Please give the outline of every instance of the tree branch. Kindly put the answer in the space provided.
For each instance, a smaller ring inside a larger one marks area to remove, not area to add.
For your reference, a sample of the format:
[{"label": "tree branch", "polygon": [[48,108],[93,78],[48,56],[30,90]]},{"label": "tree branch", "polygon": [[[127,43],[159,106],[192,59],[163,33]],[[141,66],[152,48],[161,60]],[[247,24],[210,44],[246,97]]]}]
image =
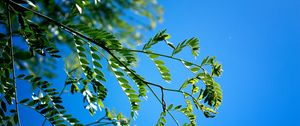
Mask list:
[{"label": "tree branch", "polygon": [[[23,9],[31,12],[38,16],[42,17],[58,26],[74,35],[78,36],[89,41],[94,44],[100,47],[104,50],[110,55],[118,62],[119,62],[121,66],[122,66],[128,71],[143,82],[145,83],[150,90],[162,105],[164,105],[164,102],[160,100],[160,99],[149,85],[153,86],[158,87],[162,90],[170,91],[174,92],[178,92],[188,94],[189,96],[193,96],[192,95],[186,92],[179,90],[169,89],[162,86],[161,85],[149,82],[141,78],[119,59],[111,50],[112,50],[101,44],[100,44],[91,38],[77,31],[72,29],[65,25],[60,23],[57,21],[49,17],[31,9],[25,7],[13,1],[9,0],[9,4],[10,3]],[[152,53],[151,54],[155,54],[166,57],[174,59],[179,61],[183,61],[182,59],[176,58],[162,54]],[[167,110],[168,113],[176,123],[179,126],[179,124],[172,114]],[[145,53],[149,53],[150,54],[150,52],[141,51],[137,50],[127,50],[129,51],[133,51]],[[194,65],[199,67],[203,70],[202,66],[195,64]]]},{"label": "tree branch", "polygon": [[11,54],[12,66],[11,64],[12,70],[12,76],[13,82],[15,93],[15,100],[14,100],[16,105],[15,107],[18,119],[18,125],[21,126],[21,124],[19,116],[18,100],[17,91],[16,79],[15,75],[14,62],[14,53],[12,35],[12,27],[11,14],[10,10],[11,11],[9,7],[9,5],[7,2],[7,14],[8,22],[9,26],[8,24],[9,34],[9,44],[11,45],[9,45],[11,49],[11,53],[10,56]]}]

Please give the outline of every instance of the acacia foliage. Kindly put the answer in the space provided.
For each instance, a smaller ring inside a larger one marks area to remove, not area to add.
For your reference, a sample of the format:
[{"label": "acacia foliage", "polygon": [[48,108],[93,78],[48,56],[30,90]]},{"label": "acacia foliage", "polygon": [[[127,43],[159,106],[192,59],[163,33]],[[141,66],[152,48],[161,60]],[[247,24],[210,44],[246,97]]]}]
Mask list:
[{"label": "acacia foliage", "polygon": [[[199,40],[195,37],[179,42],[176,46],[167,40],[171,37],[164,30],[160,31],[156,35],[143,45],[142,51],[128,48],[128,42],[122,43],[119,38],[133,40],[141,39],[132,37],[131,30],[134,26],[130,25],[124,20],[118,17],[124,15],[122,8],[131,9],[155,22],[160,16],[156,17],[145,8],[152,5],[157,12],[161,8],[153,1],[140,2],[122,1],[112,1],[108,0],[100,1],[96,0],[93,2],[86,0],[63,3],[57,3],[57,1],[48,1],[44,2],[38,1],[34,3],[30,1],[17,1],[3,0],[3,4],[0,7],[1,25],[6,27],[5,32],[0,32],[1,60],[1,70],[0,101],[1,105],[0,114],[0,125],[21,125],[19,114],[19,105],[27,106],[35,111],[45,118],[44,122],[48,121],[51,125],[83,125],[80,120],[68,113],[62,103],[64,102],[61,96],[65,90],[69,90],[71,94],[78,93],[82,95],[83,101],[83,107],[88,110],[92,116],[100,109],[105,109],[105,116],[97,120],[85,125],[103,125],[107,124],[118,125],[130,125],[131,118],[135,118],[138,110],[140,109],[141,97],[147,97],[147,91],[152,92],[162,106],[162,111],[158,118],[157,125],[165,125],[167,122],[166,117],[168,113],[178,125],[180,125],[171,113],[179,112],[183,114],[190,120],[182,125],[196,125],[196,116],[194,113],[195,109],[202,111],[205,116],[209,118],[214,117],[222,101],[222,92],[220,86],[213,78],[221,76],[222,70],[222,66],[215,59],[215,57],[206,57],[201,64],[193,63],[175,56],[185,48],[190,48],[191,54],[196,57],[199,55]],[[165,61],[161,60],[160,57],[168,58],[181,63],[194,74],[194,77],[188,78],[181,84],[179,89],[175,88],[170,89],[165,87],[161,84],[157,84],[146,80],[133,69],[137,62],[137,58],[136,53],[142,53],[148,56],[153,62],[163,79],[167,82],[172,80],[170,69],[165,65]],[[130,106],[131,115],[127,118],[121,113],[116,114],[105,107],[103,102],[107,96],[108,92],[105,86],[107,77],[103,70],[104,65],[108,66],[128,99]],[[45,78],[55,78],[52,72],[44,72],[51,67],[55,67],[55,58],[62,58],[55,42],[65,41],[73,51],[72,55],[65,57],[65,69],[67,77],[63,88],[60,92],[59,89],[52,86],[51,82],[46,81]],[[17,99],[17,80],[23,80],[28,82],[32,88],[32,98]],[[168,92],[176,92],[184,95],[185,103],[178,105],[174,105],[170,103],[166,103],[164,94]],[[172,50],[170,55],[161,54],[151,51],[152,47],[159,43],[164,43]],[[21,49],[13,43],[13,36],[20,36],[27,45],[28,49]],[[117,27],[122,32],[111,30],[105,26]],[[99,17],[90,17],[91,15],[100,13],[104,14]],[[161,92],[156,92],[151,88],[158,87]],[[57,9],[57,12],[49,11],[51,7]],[[91,21],[91,24],[83,25],[81,24],[87,21]],[[49,9],[43,14],[38,10]],[[67,18],[60,23],[60,16]],[[126,37],[122,37],[122,33],[128,35],[130,39]],[[72,6],[66,10],[62,9],[66,6]],[[94,10],[99,8],[102,7],[99,12]],[[161,93],[161,98],[158,97],[157,93]],[[100,25],[101,29],[96,27]]]}]

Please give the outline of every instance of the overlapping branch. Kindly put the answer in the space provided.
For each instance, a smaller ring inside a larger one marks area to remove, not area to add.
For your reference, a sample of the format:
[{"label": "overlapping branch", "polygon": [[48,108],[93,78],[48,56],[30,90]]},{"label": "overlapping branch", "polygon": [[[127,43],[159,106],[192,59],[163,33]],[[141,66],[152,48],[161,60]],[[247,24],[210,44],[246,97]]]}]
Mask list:
[{"label": "overlapping branch", "polygon": [[[182,90],[182,88],[177,89],[170,89],[158,84],[147,81],[139,76],[139,75],[135,73],[135,71],[128,67],[129,66],[117,56],[113,51],[123,51],[136,52],[148,54],[156,55],[168,58],[182,62],[185,66],[187,64],[192,65],[198,67],[197,69],[201,69],[204,73],[208,73],[203,67],[202,65],[195,64],[185,60],[171,56],[166,55],[157,53],[154,53],[149,51],[120,48],[115,49],[107,47],[104,41],[106,40],[101,41],[97,40],[79,32],[79,31],[75,30],[70,27],[63,24],[53,19],[34,10],[25,7],[13,1],[9,0],[7,1],[12,7],[16,7],[21,8],[24,10],[29,11],[36,15],[45,19],[50,22],[67,31],[75,36],[88,41],[100,47],[112,57],[118,64],[120,66],[124,68],[123,71],[130,73],[133,77],[138,79],[145,84],[160,103],[162,106],[164,112],[168,112],[168,113],[176,123],[179,126],[179,124],[173,115],[168,111],[170,110],[166,109],[166,104],[164,98],[164,91],[176,92],[180,93],[184,95],[184,97],[188,96],[192,98],[197,107],[201,106],[197,98],[196,98],[191,94]],[[163,39],[167,44],[177,51],[172,53],[172,55],[179,52],[184,46],[191,46],[193,54],[193,55],[197,56],[198,54],[197,55],[198,46],[193,46],[198,43],[197,39],[193,38],[192,39],[186,40],[182,43],[181,43],[176,47],[172,45],[172,44]],[[153,90],[151,86],[153,86],[159,88],[161,92],[161,97],[160,99],[154,90]],[[10,27],[10,38],[11,36],[11,22],[10,24],[9,22]],[[213,74],[212,75],[208,75],[210,79],[211,77],[212,79]],[[158,40],[155,40],[154,43],[157,43]],[[10,22],[10,16],[8,16],[9,21]],[[149,47],[150,48],[151,47],[151,43],[150,42]],[[202,77],[197,79],[202,80]],[[206,81],[203,80],[203,81],[206,85]],[[11,48],[12,46],[12,39],[11,41]],[[16,84],[15,87],[16,89]]]}]

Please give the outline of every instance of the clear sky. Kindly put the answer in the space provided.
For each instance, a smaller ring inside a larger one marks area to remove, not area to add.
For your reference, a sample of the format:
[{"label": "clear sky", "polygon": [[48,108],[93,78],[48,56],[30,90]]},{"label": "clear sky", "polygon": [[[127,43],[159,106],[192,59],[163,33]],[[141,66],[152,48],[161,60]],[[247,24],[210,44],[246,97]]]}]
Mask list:
[{"label": "clear sky", "polygon": [[[236,0],[187,0],[183,1],[159,1],[165,9],[164,22],[158,26],[156,31],[166,28],[171,35],[171,42],[176,43],[180,42],[185,39],[194,36],[199,38],[201,47],[200,56],[202,58],[206,56],[216,56],[218,61],[222,63],[224,71],[222,77],[217,79],[221,85],[223,90],[223,103],[220,108],[219,113],[214,119],[206,119],[199,111],[197,122],[199,125],[210,126],[215,126],[219,125],[228,126],[277,126],[288,125],[293,126],[300,125],[299,121],[300,117],[299,113],[298,91],[300,87],[298,84],[300,81],[299,67],[300,61],[300,1],[292,0],[248,0],[244,1]],[[148,93],[150,98],[142,105],[139,118],[137,120],[137,125],[153,125],[159,115],[160,107],[157,101]],[[171,70],[173,75],[173,80],[170,86],[182,84],[183,80],[182,76],[189,76],[187,71],[182,72],[183,69],[179,68],[180,64],[173,64],[169,62],[168,66]],[[145,61],[141,61],[140,66],[147,66],[148,69],[142,68],[138,69],[147,79],[156,82],[163,82],[159,77],[154,76],[158,72]],[[178,103],[182,97],[171,94],[168,100],[172,103]],[[157,47],[157,51],[163,52],[167,52],[163,46]],[[193,58],[186,55],[177,55],[186,59],[193,60]],[[174,125],[170,117],[168,119],[168,125]],[[184,120],[182,116],[177,115],[181,123]],[[154,34],[156,32],[152,32],[149,36]],[[196,61],[200,62],[200,58]]]},{"label": "clear sky", "polygon": [[[219,110],[219,114],[214,119],[206,119],[201,112],[197,112],[197,125],[210,126],[295,126],[300,125],[299,104],[298,99],[299,94],[300,70],[300,1],[298,0],[199,0],[183,0],[179,1],[163,0],[159,1],[165,9],[164,22],[157,27],[152,33],[146,33],[146,38],[149,38],[159,30],[166,28],[171,35],[170,41],[176,44],[187,38],[194,37],[199,37],[201,46],[200,57],[196,60],[190,56],[188,51],[178,55],[188,60],[200,63],[202,58],[206,56],[216,56],[218,61],[223,64],[224,71],[222,77],[216,80],[221,84],[223,91],[223,102]],[[144,60],[145,56],[139,55],[142,60],[137,68],[138,73],[142,74],[149,81],[157,82],[170,87],[174,86],[178,87],[184,80],[184,78],[191,76],[180,63],[174,63],[167,60],[167,65],[171,70],[173,79],[170,84],[165,83],[161,80],[158,72],[153,66],[149,60]],[[154,125],[162,108],[149,92],[149,98],[142,103],[137,120],[133,123],[142,126],[150,126]],[[126,98],[115,80],[111,79],[108,83],[109,96],[105,102],[107,106],[113,107],[127,114],[129,113],[129,104]],[[87,122],[89,117],[88,112],[79,110],[75,107],[83,107],[72,99],[67,99],[69,111],[79,117],[84,118],[82,122]],[[167,103],[178,103],[183,102],[181,97],[173,93],[167,93]],[[156,51],[166,53],[170,51],[159,45],[155,47]],[[187,121],[183,116],[176,114],[178,118],[179,122]],[[168,126],[175,125],[171,118],[167,117]],[[31,116],[27,116],[23,121],[28,121]],[[62,82],[66,78],[61,78],[56,82]],[[81,99],[77,102],[81,104]]]},{"label": "clear sky", "polygon": [[223,103],[216,118],[212,119],[205,119],[199,115],[198,124],[205,126],[215,126],[219,125],[228,126],[293,126],[300,125],[299,104],[298,98],[300,85],[299,87],[300,76],[299,72],[300,56],[300,1],[296,0],[195,0],[186,0],[184,1],[160,1],[165,9],[165,21],[160,25],[158,29],[167,28],[172,37],[174,43],[188,37],[195,36],[201,39],[201,56],[211,55],[215,55],[223,65],[224,72],[222,77],[217,81],[222,85],[224,97]]}]

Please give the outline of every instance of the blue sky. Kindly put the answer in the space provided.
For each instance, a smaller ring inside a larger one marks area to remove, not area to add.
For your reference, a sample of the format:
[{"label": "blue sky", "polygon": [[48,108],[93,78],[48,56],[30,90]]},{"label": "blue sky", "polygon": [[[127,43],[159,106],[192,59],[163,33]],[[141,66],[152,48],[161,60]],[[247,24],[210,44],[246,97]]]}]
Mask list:
[{"label": "blue sky", "polygon": [[[200,125],[211,126],[221,125],[228,126],[261,126],[270,125],[274,126],[289,125],[299,125],[299,103],[297,100],[299,85],[299,62],[300,55],[299,51],[300,33],[300,1],[258,0],[245,1],[231,0],[212,0],[208,1],[200,0],[190,0],[188,1],[159,1],[165,9],[164,22],[157,27],[155,32],[149,33],[150,38],[156,31],[166,28],[171,35],[170,42],[177,43],[183,40],[194,36],[199,38],[201,47],[200,56],[195,62],[200,62],[202,57],[209,56],[217,56],[217,60],[223,64],[224,73],[222,77],[217,79],[222,86],[224,95],[223,103],[216,118],[212,119],[207,119],[199,112],[197,113],[198,117],[197,123]],[[153,125],[159,115],[160,107],[158,103],[149,93],[150,97],[147,101],[142,104],[140,115],[136,122],[139,125]],[[158,74],[148,61],[142,60],[137,70],[149,80],[154,82],[163,83],[159,77],[154,75]],[[172,70],[173,80],[169,87],[180,85],[184,80],[183,76],[189,77],[188,72],[179,67],[180,65],[170,61],[167,65]],[[179,103],[181,102],[176,94],[170,93],[168,99],[169,103]],[[159,45],[155,47],[157,51],[167,53],[170,51]],[[189,57],[190,53],[185,53],[177,56],[193,61],[193,57]],[[182,116],[176,115],[180,122],[186,121]],[[168,119],[168,125],[174,125],[170,117]]]},{"label": "blue sky", "polygon": [[[200,57],[195,60],[187,50],[177,56],[188,60],[200,63],[202,58],[209,56],[216,56],[218,61],[223,64],[224,71],[222,77],[216,80],[221,84],[223,91],[223,102],[219,110],[219,114],[214,119],[207,119],[199,112],[197,112],[197,124],[207,126],[215,126],[219,125],[228,126],[276,126],[289,125],[293,126],[300,125],[299,120],[299,104],[297,96],[300,95],[298,91],[300,79],[300,68],[298,64],[300,64],[300,1],[294,0],[246,0],[242,1],[238,0],[190,0],[180,1],[160,0],[159,3],[165,8],[164,22],[157,27],[154,31],[145,33],[147,38],[151,37],[159,30],[166,28],[171,35],[170,41],[176,44],[187,38],[196,37],[200,38]],[[166,60],[168,66],[171,70],[173,79],[170,84],[162,82],[158,72],[150,61],[143,55],[138,55],[141,59],[137,71],[149,81],[160,83],[168,87],[178,87],[186,78],[191,76],[180,63],[177,63],[170,60]],[[133,123],[142,126],[154,125],[162,108],[149,92],[149,98],[143,102],[137,120]],[[112,107],[127,114],[129,113],[129,103],[115,80],[111,79],[108,83],[109,96],[105,102],[107,106]],[[83,108],[82,106],[69,97],[67,106],[70,112],[82,118],[85,123],[90,119],[87,111],[80,111],[77,107]],[[168,103],[172,103],[179,104],[183,99],[179,95],[172,93],[166,94]],[[156,45],[155,51],[166,53],[170,53],[170,50],[166,49],[161,45]],[[177,113],[175,115],[181,123],[187,120]],[[167,125],[174,125],[171,118],[167,117],[168,121]],[[24,121],[29,121],[29,116],[25,116]],[[66,78],[60,78],[57,83],[62,81]],[[96,115],[95,119],[100,115]]]},{"label": "blue sky", "polygon": [[224,125],[225,126],[237,126],[294,125],[299,125],[299,103],[297,100],[299,85],[299,62],[300,55],[299,51],[300,33],[300,1],[292,0],[287,0],[283,1],[277,0],[247,0],[243,1],[235,0],[191,0],[187,1],[160,1],[165,9],[165,21],[160,25],[158,29],[167,28],[172,37],[172,41],[180,41],[188,37],[195,36],[200,38],[201,44],[200,56],[215,55],[223,65],[224,72],[222,77],[217,80],[222,85],[224,96],[224,101],[216,118],[212,119],[206,119],[199,115],[198,124],[208,126]]}]

